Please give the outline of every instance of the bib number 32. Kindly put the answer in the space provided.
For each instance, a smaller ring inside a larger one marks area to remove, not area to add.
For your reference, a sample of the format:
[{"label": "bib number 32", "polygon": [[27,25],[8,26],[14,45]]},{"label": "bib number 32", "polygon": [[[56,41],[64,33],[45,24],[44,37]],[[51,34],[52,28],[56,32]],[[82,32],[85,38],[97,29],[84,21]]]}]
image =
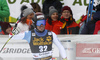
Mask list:
[{"label": "bib number 32", "polygon": [[47,47],[48,48],[45,44],[45,46],[39,46],[39,50],[40,52],[47,51]]}]

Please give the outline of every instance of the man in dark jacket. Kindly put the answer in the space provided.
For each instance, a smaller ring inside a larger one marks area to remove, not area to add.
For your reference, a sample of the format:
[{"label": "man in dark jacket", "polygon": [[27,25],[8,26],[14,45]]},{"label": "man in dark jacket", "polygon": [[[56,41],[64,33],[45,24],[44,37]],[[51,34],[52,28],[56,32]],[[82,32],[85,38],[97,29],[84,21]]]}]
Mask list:
[{"label": "man in dark jacket", "polygon": [[86,24],[81,32],[81,34],[93,34],[95,29],[95,23],[98,21],[100,21],[100,4],[96,6],[96,10],[97,9],[95,14],[94,12],[93,19],[94,20],[92,20],[87,23]]},{"label": "man in dark jacket", "polygon": [[65,6],[61,9],[62,11],[61,10],[62,14],[59,22],[55,24],[53,28],[55,28],[53,31],[57,34],[78,34],[79,30],[79,26],[78,25],[75,21],[74,17],[73,19],[73,14],[71,8],[69,6]]},{"label": "man in dark jacket", "polygon": [[47,18],[47,17],[49,13],[49,8],[50,6],[54,6],[56,10],[57,8],[58,12],[59,16],[60,15],[62,6],[62,3],[58,0],[45,0],[43,4],[43,10],[42,10],[46,18]]}]

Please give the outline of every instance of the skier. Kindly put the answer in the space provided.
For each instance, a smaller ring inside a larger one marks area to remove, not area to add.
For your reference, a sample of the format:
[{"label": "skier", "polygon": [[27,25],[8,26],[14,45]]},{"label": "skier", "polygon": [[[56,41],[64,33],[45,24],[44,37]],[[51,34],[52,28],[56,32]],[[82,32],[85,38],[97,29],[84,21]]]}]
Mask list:
[{"label": "skier", "polygon": [[44,18],[44,15],[39,15],[37,16],[36,29],[32,30],[33,31],[28,31],[22,34],[20,33],[17,35],[14,36],[13,39],[15,38],[19,38],[18,37],[19,34],[19,36],[21,39],[23,34],[24,36],[24,38],[23,39],[28,41],[29,44],[33,55],[33,60],[52,60],[52,43],[54,43],[58,48],[63,59],[66,60],[67,60],[66,52],[63,46],[62,46],[55,33],[45,29],[45,26],[46,22]]}]

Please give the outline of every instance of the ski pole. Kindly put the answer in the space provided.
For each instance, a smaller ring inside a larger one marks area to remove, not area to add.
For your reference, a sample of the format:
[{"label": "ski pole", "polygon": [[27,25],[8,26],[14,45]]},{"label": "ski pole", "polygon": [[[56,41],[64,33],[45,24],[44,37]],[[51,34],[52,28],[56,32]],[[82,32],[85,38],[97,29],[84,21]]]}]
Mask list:
[{"label": "ski pole", "polygon": [[5,46],[14,35],[12,35],[6,42],[3,46],[1,50],[0,49],[0,54]]}]

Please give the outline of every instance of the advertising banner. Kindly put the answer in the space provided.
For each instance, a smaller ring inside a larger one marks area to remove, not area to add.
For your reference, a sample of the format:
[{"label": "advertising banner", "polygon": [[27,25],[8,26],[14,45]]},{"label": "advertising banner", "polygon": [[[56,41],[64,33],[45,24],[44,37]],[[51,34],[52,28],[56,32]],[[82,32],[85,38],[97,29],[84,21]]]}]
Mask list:
[{"label": "advertising banner", "polygon": [[[100,35],[58,35],[58,37],[61,42],[61,43],[65,49],[66,50],[67,58],[69,60],[100,60],[100,42],[99,44],[100,40]],[[26,40],[15,40],[11,39],[4,48],[0,54],[0,60],[33,60],[32,57],[32,56],[29,44],[28,43]],[[53,49],[52,57],[53,55],[53,60],[62,60],[62,56],[61,58],[58,48],[57,49],[56,45],[53,44],[53,48],[52,51]],[[0,35],[0,49],[2,48],[4,44],[7,40],[8,39],[8,35]],[[70,42],[67,41],[70,40]]]},{"label": "advertising banner", "polygon": [[89,60],[87,59],[92,60],[100,60],[100,43],[77,43],[76,46],[76,57],[80,60],[84,60],[82,59],[87,60]]},{"label": "advertising banner", "polygon": [[[0,60],[33,60],[32,55],[29,44],[28,43],[26,40],[10,40],[5,46],[2,51],[3,52],[0,52],[0,57],[1,59]],[[1,40],[0,43],[0,49],[1,51],[1,49],[6,41],[7,41],[7,38],[2,39],[4,38],[0,39]]]}]

